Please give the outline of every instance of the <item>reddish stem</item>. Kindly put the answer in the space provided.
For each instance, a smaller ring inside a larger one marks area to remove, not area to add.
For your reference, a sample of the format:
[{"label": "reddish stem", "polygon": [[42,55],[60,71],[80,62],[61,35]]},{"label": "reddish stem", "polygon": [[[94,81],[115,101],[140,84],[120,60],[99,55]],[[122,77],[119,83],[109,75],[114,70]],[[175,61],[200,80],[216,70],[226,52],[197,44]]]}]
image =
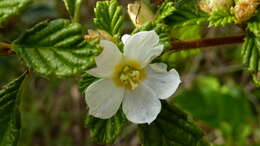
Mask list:
[{"label": "reddish stem", "polygon": [[243,43],[244,41],[245,35],[243,34],[241,35],[231,36],[223,37],[209,38],[198,40],[178,40],[172,41],[172,46],[171,50],[181,51],[182,50],[187,50],[197,48],[201,48],[217,46],[224,45],[232,44]]}]

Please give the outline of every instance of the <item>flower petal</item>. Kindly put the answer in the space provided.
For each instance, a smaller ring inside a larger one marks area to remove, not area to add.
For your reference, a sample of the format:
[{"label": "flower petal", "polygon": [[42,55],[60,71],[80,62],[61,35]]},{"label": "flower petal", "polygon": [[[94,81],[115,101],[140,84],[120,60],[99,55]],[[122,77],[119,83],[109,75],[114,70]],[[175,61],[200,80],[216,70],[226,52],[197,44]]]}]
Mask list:
[{"label": "flower petal", "polygon": [[167,64],[163,63],[153,63],[155,64],[150,64],[149,67],[155,71],[158,72],[167,72]]},{"label": "flower petal", "polygon": [[125,40],[125,43],[124,56],[126,56],[131,59],[139,61],[141,63],[142,67],[144,67],[152,61],[153,59],[161,54],[163,50],[163,45],[159,45],[159,37],[156,33],[155,31],[141,31],[143,32],[139,32],[129,37]]},{"label": "flower petal", "polygon": [[109,41],[105,40],[101,40],[100,43],[100,45],[104,48],[101,54],[95,58],[95,60],[97,67],[89,70],[86,72],[96,77],[107,77],[111,76],[111,75],[114,71],[114,67],[120,62],[122,58],[122,54],[118,48],[115,44]]},{"label": "flower petal", "polygon": [[160,64],[155,64],[149,65],[146,69],[147,73],[147,77],[146,80],[143,81],[143,84],[145,84],[149,87],[156,93],[158,98],[163,99],[169,98],[177,89],[179,85],[181,82],[180,77],[178,73],[175,69],[171,69],[168,73],[167,71],[167,67],[166,69],[164,64],[163,66],[163,63],[158,63]]},{"label": "flower petal", "polygon": [[161,104],[159,99],[157,98],[156,97],[155,93],[148,87],[142,84],[140,84],[138,88],[132,91],[129,90],[125,92],[125,96],[124,98],[122,108],[123,106],[123,111],[128,119],[134,123],[139,123],[137,124],[146,123],[150,123],[155,120],[161,109]]},{"label": "flower petal", "polygon": [[124,89],[123,88],[119,88],[115,86],[112,80],[106,79],[102,79],[95,82],[88,87],[85,92],[85,99],[87,104],[89,108],[89,114],[102,119],[107,119],[113,116],[118,110],[121,104],[123,97],[124,93]]},{"label": "flower petal", "polygon": [[128,34],[124,34],[126,35],[123,35],[121,39],[124,45],[125,45],[127,40],[128,40],[129,36],[130,37],[132,36]]}]

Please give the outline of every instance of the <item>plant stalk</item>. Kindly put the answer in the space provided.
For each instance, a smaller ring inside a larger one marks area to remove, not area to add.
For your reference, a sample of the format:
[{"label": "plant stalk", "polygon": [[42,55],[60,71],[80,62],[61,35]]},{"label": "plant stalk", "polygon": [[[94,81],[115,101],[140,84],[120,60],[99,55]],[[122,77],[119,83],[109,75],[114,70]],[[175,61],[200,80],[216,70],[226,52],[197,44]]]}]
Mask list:
[{"label": "plant stalk", "polygon": [[243,43],[244,41],[245,35],[243,34],[240,35],[230,36],[223,37],[207,38],[199,40],[178,40],[172,41],[172,46],[171,50],[179,51],[192,49],[197,48],[202,48],[218,46],[225,45],[234,44]]}]

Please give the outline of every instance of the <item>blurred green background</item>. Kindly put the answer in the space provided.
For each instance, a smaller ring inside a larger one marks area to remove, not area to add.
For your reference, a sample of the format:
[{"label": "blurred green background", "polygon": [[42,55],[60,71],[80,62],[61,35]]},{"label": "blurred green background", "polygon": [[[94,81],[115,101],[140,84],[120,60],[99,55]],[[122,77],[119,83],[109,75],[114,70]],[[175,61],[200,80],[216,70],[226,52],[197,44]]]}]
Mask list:
[{"label": "blurred green background", "polygon": [[[199,127],[203,129],[206,134],[205,138],[217,146],[260,146],[260,90],[253,85],[250,74],[241,63],[240,50],[240,45],[231,45],[212,48],[202,49],[202,51],[195,50],[189,53],[181,52],[173,57],[171,66],[176,68],[179,72],[182,78],[182,84],[175,95],[170,100],[189,113],[194,119]],[[20,138],[20,146],[100,146],[90,140],[88,130],[84,128],[84,120],[87,110],[84,98],[80,94],[78,90],[79,86],[79,78],[72,78],[63,80],[55,79],[46,79],[38,76],[32,73],[31,75],[29,88],[25,96],[22,104],[23,108],[22,123],[23,127],[22,134]],[[0,28],[0,41],[10,42],[15,39],[18,35],[38,22],[46,19],[63,18],[69,17],[61,0],[35,0],[35,3],[28,8],[21,16],[17,16],[9,21]],[[212,28],[194,26],[190,26],[173,31],[172,35],[180,39],[198,39],[202,36],[205,37],[222,36],[241,33],[240,29],[233,25],[224,28],[220,27]],[[21,74],[25,69],[25,65],[15,56],[10,57],[0,57],[0,87]],[[136,146],[140,145],[135,125],[129,125],[117,140],[113,146]],[[96,1],[94,0],[84,0],[81,11],[81,22],[87,28],[94,28],[92,23],[93,11]],[[125,11],[126,19],[124,26],[124,32],[128,33],[134,28]],[[127,3],[133,2],[133,0],[118,0],[126,8]]]}]

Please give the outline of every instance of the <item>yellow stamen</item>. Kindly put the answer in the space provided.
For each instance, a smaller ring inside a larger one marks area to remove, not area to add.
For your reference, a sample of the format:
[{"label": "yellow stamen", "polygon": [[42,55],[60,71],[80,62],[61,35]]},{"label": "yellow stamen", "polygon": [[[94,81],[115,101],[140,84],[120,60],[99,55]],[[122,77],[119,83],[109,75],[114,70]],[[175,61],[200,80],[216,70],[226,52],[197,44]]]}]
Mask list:
[{"label": "yellow stamen", "polygon": [[113,75],[113,79],[116,85],[120,87],[124,87],[124,88],[129,90],[133,90],[137,88],[140,82],[146,78],[146,74],[144,70],[142,68],[140,64],[136,61],[128,60],[129,61],[125,61],[120,64],[116,66],[115,71]]}]

